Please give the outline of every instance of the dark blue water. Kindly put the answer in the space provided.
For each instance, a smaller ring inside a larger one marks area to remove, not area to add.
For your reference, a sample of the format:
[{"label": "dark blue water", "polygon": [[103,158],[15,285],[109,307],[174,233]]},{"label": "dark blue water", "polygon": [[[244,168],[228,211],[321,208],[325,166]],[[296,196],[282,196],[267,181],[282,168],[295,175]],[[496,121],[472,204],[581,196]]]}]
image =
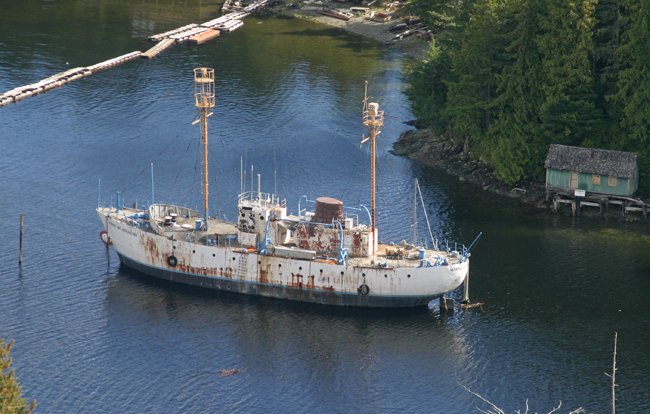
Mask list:
[{"label": "dark blue water", "polygon": [[[14,365],[27,396],[38,401],[41,413],[102,412],[128,413],[231,412],[407,412],[472,413],[480,402],[458,385],[468,386],[510,411],[524,408],[525,399],[536,412],[547,412],[561,399],[567,410],[583,406],[590,412],[609,412],[609,377],[614,330],[619,332],[618,412],[650,412],[647,378],[650,371],[650,234],[647,224],[623,224],[614,219],[572,218],[530,211],[388,152],[412,115],[403,92],[401,56],[363,39],[301,21],[268,16],[247,19],[243,29],[201,47],[178,45],[151,61],[135,61],[0,109],[0,261],[0,337],[15,340]],[[156,200],[200,205],[199,128],[193,125],[192,69],[200,65],[216,68],[218,105],[210,121],[211,213],[233,218],[240,181],[240,160],[244,157],[250,189],[250,164],[262,177],[262,190],[281,193],[295,212],[300,196],[333,196],[352,206],[369,203],[368,147],[360,147],[360,114],[364,80],[369,79],[371,92],[388,114],[378,147],[378,210],[381,239],[398,241],[411,238],[412,180],[419,177],[435,235],[469,243],[480,230],[485,234],[472,256],[471,297],[486,303],[483,308],[446,317],[435,311],[357,311],[199,291],[150,281],[121,271],[115,253],[106,251],[98,238],[100,225],[94,214],[101,179],[100,202],[110,204],[119,189],[128,201],[148,202],[151,197],[149,167],[155,162]],[[89,65],[127,52],[149,48],[146,35],[214,17],[219,4],[208,1],[42,1],[0,2],[0,92],[35,81],[70,67]],[[18,268],[18,214],[25,213],[24,265]],[[221,377],[221,369],[239,369],[237,374]]]}]

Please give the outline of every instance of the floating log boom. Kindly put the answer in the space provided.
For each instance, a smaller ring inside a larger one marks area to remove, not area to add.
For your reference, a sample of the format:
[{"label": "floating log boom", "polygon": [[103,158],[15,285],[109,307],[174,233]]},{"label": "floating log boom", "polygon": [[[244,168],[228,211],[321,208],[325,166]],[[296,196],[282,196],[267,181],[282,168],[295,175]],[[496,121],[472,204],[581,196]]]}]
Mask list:
[{"label": "floating log boom", "polygon": [[176,43],[187,42],[202,44],[219,36],[221,32],[231,32],[243,26],[243,19],[252,13],[265,7],[269,4],[269,0],[259,0],[244,7],[239,11],[232,12],[201,24],[192,23],[172,30],[150,36],[149,40],[158,43],[145,52],[135,51],[86,67],[76,67],[49,77],[38,82],[13,89],[0,95],[0,107],[61,86],[69,82],[141,57],[151,59]]}]

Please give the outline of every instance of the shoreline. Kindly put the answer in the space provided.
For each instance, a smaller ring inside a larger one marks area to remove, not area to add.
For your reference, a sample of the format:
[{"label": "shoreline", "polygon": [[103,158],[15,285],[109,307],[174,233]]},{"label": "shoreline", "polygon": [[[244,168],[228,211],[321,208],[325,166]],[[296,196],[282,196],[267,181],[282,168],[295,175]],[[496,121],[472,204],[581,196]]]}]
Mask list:
[{"label": "shoreline", "polygon": [[[415,129],[403,131],[393,146],[391,153],[418,161],[425,165],[441,170],[450,175],[456,177],[462,182],[467,182],[477,186],[483,190],[519,200],[521,204],[529,208],[542,209],[548,208],[545,197],[545,187],[543,183],[525,182],[515,186],[509,186],[497,179],[490,168],[471,158],[464,148],[464,144],[445,137],[435,137],[428,129]],[[390,48],[396,49],[411,59],[423,59],[429,46],[428,41],[412,36],[393,41],[395,34],[389,32],[390,26],[396,23],[397,19],[384,23],[370,21],[361,16],[356,16],[347,21],[319,14],[318,10],[323,6],[305,5],[299,8],[293,8],[282,5],[270,7],[271,12],[281,15],[315,22],[374,40]]]},{"label": "shoreline", "polygon": [[523,206],[536,209],[545,209],[549,206],[546,201],[546,190],[544,183],[532,182],[523,182],[515,186],[507,185],[496,178],[492,170],[479,161],[472,159],[470,155],[466,150],[464,142],[451,139],[444,136],[434,136],[429,129],[416,129],[403,132],[393,146],[391,153],[409,158],[431,167],[441,170],[463,182],[467,182],[476,186],[483,190],[518,200]]},{"label": "shoreline", "polygon": [[[538,210],[546,210],[550,207],[546,199],[546,188],[544,182],[523,181],[514,186],[506,184],[496,178],[492,169],[479,160],[473,159],[465,143],[446,136],[437,136],[427,129],[411,129],[402,132],[390,151],[393,155],[404,156],[457,178],[459,181],[469,183],[487,192],[514,199],[524,208]],[[389,28],[400,20],[396,19],[383,23],[367,20],[362,16],[355,16],[347,21],[317,13],[324,6],[307,4],[297,9],[283,5],[272,6],[269,10],[276,14],[315,22],[368,38],[400,52],[409,59],[424,59],[430,42],[414,36],[407,37],[394,42],[394,33],[389,32]],[[342,9],[351,5],[336,3]],[[625,221],[636,221],[632,217],[627,217]],[[590,215],[589,211],[581,214]]]},{"label": "shoreline", "polygon": [[[318,10],[322,9],[324,5],[304,5],[298,8],[293,8],[282,5],[277,5],[269,8],[269,11],[281,15],[315,22],[335,28],[373,40],[388,47],[399,51],[410,58],[416,59],[420,59],[424,57],[428,48],[428,42],[416,36],[411,36],[395,41],[393,40],[395,33],[389,32],[389,28],[400,20],[396,19],[383,23],[368,20],[363,16],[355,16],[346,21],[318,13]],[[351,4],[340,3],[336,3],[338,7],[343,9],[351,7]]]}]

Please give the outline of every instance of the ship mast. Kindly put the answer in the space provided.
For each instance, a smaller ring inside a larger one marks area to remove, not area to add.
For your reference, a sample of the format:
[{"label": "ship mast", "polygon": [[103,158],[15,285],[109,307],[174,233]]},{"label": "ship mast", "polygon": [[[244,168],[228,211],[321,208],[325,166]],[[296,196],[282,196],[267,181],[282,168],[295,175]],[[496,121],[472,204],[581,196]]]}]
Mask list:
[{"label": "ship mast", "polygon": [[375,102],[368,102],[368,81],[365,81],[365,88],[363,104],[363,123],[369,130],[370,135],[368,137],[362,136],[361,145],[370,139],[371,155],[371,226],[373,237],[372,250],[371,255],[374,257],[377,243],[376,220],[376,139],[381,132],[381,128],[383,125],[384,111],[379,109],[379,104]]},{"label": "ship mast", "polygon": [[201,127],[203,151],[202,172],[202,189],[204,200],[204,229],[207,230],[209,213],[208,204],[208,127],[207,118],[213,114],[211,110],[215,105],[215,96],[214,69],[210,68],[194,68],[194,91],[195,105],[199,111],[200,118],[194,121],[193,125],[200,123]]}]

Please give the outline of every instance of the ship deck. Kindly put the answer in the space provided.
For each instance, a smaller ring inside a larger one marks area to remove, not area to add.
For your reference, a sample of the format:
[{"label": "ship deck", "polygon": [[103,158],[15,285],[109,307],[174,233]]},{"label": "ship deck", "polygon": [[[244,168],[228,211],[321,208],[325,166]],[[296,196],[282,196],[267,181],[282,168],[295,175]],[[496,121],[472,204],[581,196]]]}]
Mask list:
[{"label": "ship deck", "polygon": [[[197,243],[223,247],[240,248],[249,248],[240,244],[237,239],[237,228],[234,223],[214,218],[208,219],[208,231],[195,229],[194,218],[180,217],[179,215],[174,223],[161,227],[164,237],[183,239]],[[421,267],[421,261],[417,247],[406,245],[392,245],[379,243],[376,254],[368,257],[351,257],[347,259],[348,263],[356,267],[376,268]],[[135,225],[139,220],[132,218],[147,211],[137,209],[127,208],[117,211],[113,208],[106,208],[104,213],[109,213],[112,218]],[[461,256],[455,252],[451,252],[429,249],[425,249],[425,255],[428,260],[438,257],[450,264],[461,263]],[[336,257],[316,256],[315,262],[336,262]],[[144,226],[140,225],[140,229],[152,233],[159,234],[148,225]]]}]

